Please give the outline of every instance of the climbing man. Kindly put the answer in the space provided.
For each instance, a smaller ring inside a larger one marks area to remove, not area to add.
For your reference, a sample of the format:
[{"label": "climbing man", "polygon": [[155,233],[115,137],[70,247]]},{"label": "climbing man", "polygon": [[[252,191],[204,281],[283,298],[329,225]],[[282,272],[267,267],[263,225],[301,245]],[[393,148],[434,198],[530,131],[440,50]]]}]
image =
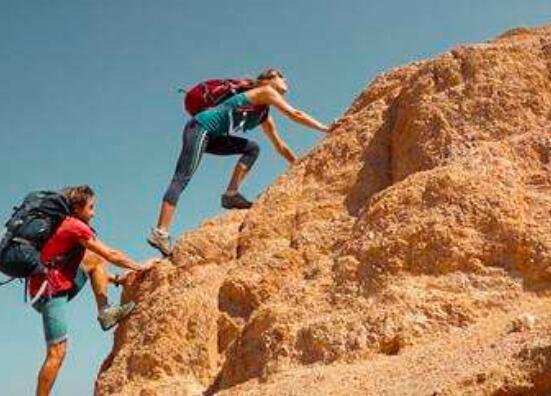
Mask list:
[{"label": "climbing man", "polygon": [[[222,207],[229,209],[243,209],[251,207],[252,203],[239,193],[239,187],[259,155],[259,146],[253,141],[231,134],[240,130],[250,130],[260,125],[277,151],[291,164],[297,160],[296,156],[278,134],[275,122],[268,112],[269,108],[273,106],[292,121],[310,128],[323,132],[329,132],[328,127],[303,111],[294,108],[282,97],[288,92],[288,84],[282,73],[278,69],[270,68],[260,74],[254,82],[240,93],[234,91],[232,96],[221,103],[198,112],[185,126],[183,132],[183,143],[174,175],[164,195],[157,224],[152,230],[147,239],[148,243],[166,256],[171,256],[172,248],[169,233],[169,228],[172,222],[176,206],[180,195],[189,182],[199,163],[204,152],[216,155],[241,155],[235,167],[226,191],[221,198]],[[203,98],[213,95],[218,86],[213,87],[209,92],[209,84],[201,84]]]},{"label": "climbing man", "polygon": [[[130,275],[150,269],[153,263],[140,265],[121,252],[110,247],[97,239],[89,223],[94,216],[95,194],[89,186],[84,185],[66,188],[62,193],[52,192],[31,194],[18,209],[8,224],[14,223],[13,231],[17,236],[4,237],[0,259],[2,263],[2,269],[27,266],[33,269],[28,279],[29,293],[32,299],[34,309],[41,314],[45,339],[47,347],[45,360],[39,372],[36,392],[36,396],[49,396],[67,351],[68,329],[66,314],[68,302],[78,294],[86,282],[90,278],[98,310],[98,321],[103,330],[110,329],[131,313],[135,305],[131,302],[118,306],[109,305],[107,289],[109,282],[116,285],[128,283]],[[47,199],[66,208],[66,215],[60,216],[60,222],[56,225],[41,248],[35,248],[36,236],[41,230],[37,225],[43,225],[43,220],[54,212],[54,205],[48,205]],[[121,268],[132,270],[121,276],[115,276],[107,272],[104,259]],[[42,212],[36,217],[37,210]]]}]

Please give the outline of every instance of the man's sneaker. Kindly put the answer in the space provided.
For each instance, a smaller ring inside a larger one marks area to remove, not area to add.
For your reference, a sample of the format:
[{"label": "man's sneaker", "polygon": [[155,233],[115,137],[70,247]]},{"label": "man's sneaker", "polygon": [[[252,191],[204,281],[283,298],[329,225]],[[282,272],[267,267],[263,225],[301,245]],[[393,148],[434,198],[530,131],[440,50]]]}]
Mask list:
[{"label": "man's sneaker", "polygon": [[153,247],[159,250],[165,257],[169,257],[171,255],[172,251],[171,243],[169,234],[165,231],[157,228],[152,228],[151,232],[146,241]]},{"label": "man's sneaker", "polygon": [[247,209],[252,206],[252,202],[249,201],[238,192],[230,194],[226,192],[222,195],[221,199],[221,203],[224,208],[229,209]]},{"label": "man's sneaker", "polygon": [[118,306],[108,306],[102,309],[98,317],[98,320],[102,329],[106,331],[110,329],[120,322],[120,321],[128,316],[135,308],[135,302],[131,302]]}]

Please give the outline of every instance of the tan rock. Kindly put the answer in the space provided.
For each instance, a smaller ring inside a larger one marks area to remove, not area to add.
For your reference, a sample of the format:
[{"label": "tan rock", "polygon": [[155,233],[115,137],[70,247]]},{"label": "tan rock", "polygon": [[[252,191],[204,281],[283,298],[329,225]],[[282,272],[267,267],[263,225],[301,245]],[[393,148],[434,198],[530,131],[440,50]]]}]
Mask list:
[{"label": "tan rock", "polygon": [[536,316],[526,313],[523,314],[519,315],[516,319],[511,322],[510,329],[511,332],[516,332],[525,331],[533,329],[536,323]]},{"label": "tan rock", "polygon": [[210,221],[179,239],[174,266],[164,263],[127,288],[123,297],[138,302],[138,312],[117,330],[113,350],[99,373],[95,396],[184,395],[209,389],[205,394],[236,395],[538,395],[551,394],[551,297],[551,32],[550,26],[536,29],[515,29],[486,44],[458,47],[432,60],[414,63],[379,76],[355,100],[326,139],[273,183],[248,212],[232,212]]}]

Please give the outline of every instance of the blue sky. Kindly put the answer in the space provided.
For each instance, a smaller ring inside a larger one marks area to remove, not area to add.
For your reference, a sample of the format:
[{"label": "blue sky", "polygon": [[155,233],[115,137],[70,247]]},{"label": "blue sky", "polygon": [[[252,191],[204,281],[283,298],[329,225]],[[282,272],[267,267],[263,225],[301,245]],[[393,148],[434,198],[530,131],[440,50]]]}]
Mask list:
[{"label": "blue sky", "polygon": [[[54,1],[0,0],[0,218],[7,219],[12,207],[30,190],[55,188],[88,182],[98,193],[97,217],[94,224],[102,239],[141,260],[154,254],[143,241],[156,218],[159,201],[171,176],[180,145],[180,129],[187,118],[181,113],[177,87],[214,77],[254,76],[267,64],[283,68],[292,87],[287,99],[294,105],[327,122],[339,116],[366,84],[382,71],[412,61],[433,56],[459,44],[487,40],[512,27],[540,25],[551,21],[551,2],[527,0],[404,1],[332,0],[230,1],[58,0]],[[36,373],[43,360],[44,350],[40,317],[22,302],[22,288],[13,284],[0,289],[0,395],[31,395],[34,391]],[[58,396],[91,395],[97,369],[111,347],[112,335],[102,333],[95,321],[96,314],[89,287],[70,307],[71,340],[69,354],[53,393]],[[173,230],[175,236],[198,225],[204,219],[223,212],[218,203],[236,158],[206,157],[181,198]],[[284,160],[277,156],[259,130],[249,133],[262,147],[261,155],[242,191],[253,199],[287,167]],[[275,113],[282,137],[302,156],[320,140],[319,134],[291,124]]]}]

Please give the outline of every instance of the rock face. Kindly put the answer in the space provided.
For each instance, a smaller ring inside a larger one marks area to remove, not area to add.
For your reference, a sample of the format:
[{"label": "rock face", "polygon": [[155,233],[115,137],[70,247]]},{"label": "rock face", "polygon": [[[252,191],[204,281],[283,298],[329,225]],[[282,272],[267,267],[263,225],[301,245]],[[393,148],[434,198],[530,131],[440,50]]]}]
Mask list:
[{"label": "rock face", "polygon": [[490,43],[456,48],[432,60],[411,64],[379,76],[357,98],[327,138],[277,180],[248,212],[232,212],[210,221],[179,239],[174,266],[164,263],[126,289],[123,298],[138,301],[138,312],[117,329],[112,353],[104,363],[97,380],[95,396],[260,395],[551,395],[551,27],[511,30]]}]

